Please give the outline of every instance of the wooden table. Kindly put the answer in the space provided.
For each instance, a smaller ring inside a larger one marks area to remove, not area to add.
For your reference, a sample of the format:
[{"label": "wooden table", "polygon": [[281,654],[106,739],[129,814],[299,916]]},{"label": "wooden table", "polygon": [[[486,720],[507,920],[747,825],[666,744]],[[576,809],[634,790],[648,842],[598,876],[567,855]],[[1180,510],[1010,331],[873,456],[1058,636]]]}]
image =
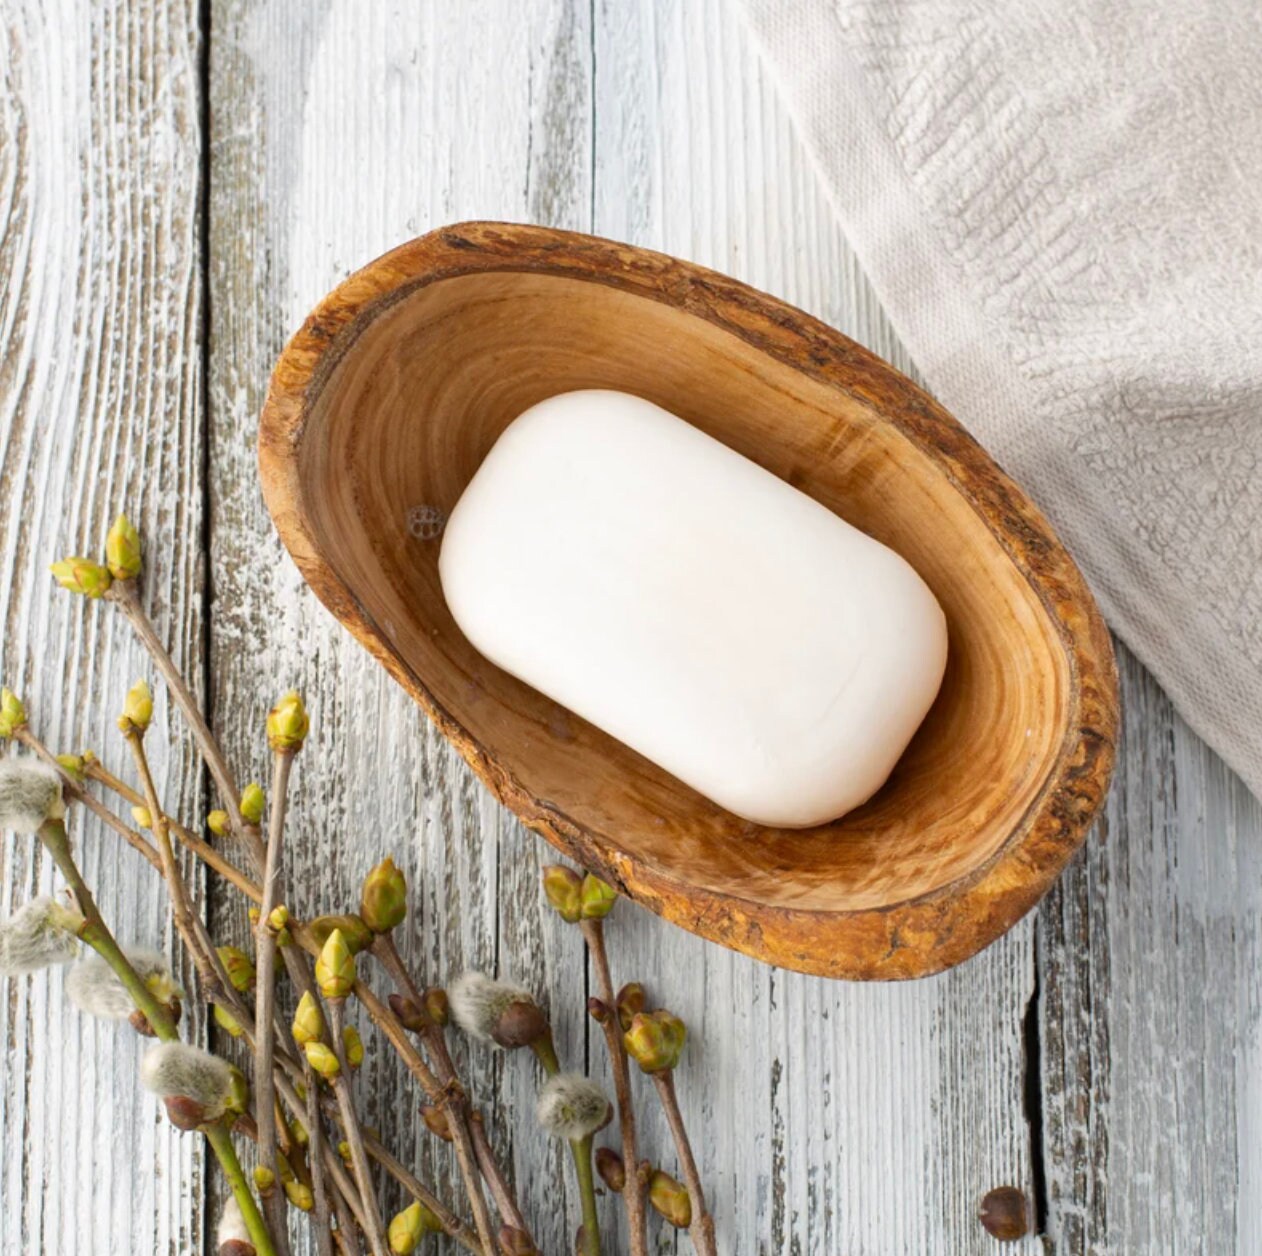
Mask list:
[{"label": "wooden table", "polygon": [[[411,704],[315,602],[275,539],[254,477],[254,423],[274,355],[313,301],[357,265],[400,240],[462,217],[503,217],[593,231],[693,258],[789,299],[914,372],[851,252],[737,16],[723,0],[404,0],[5,1],[0,11],[0,385],[2,672],[49,743],[123,761],[112,720],[143,659],[115,614],[53,591],[45,565],[64,552],[94,550],[120,507],[142,523],[149,547],[146,594],[162,628],[202,686],[243,776],[265,773],[261,717],[281,689],[297,684],[309,698],[316,730],[297,767],[294,902],[351,908],[369,864],[391,851],[419,890],[406,941],[411,959],[434,981],[470,965],[498,970],[550,994],[565,1058],[604,1074],[601,1044],[579,1011],[588,983],[576,937],[541,906],[535,879],[551,853],[497,807]],[[1242,786],[1180,720],[1145,671],[1121,650],[1125,728],[1112,798],[1096,832],[1039,911],[977,959],[937,979],[901,986],[847,986],[771,970],[620,907],[613,926],[616,972],[645,978],[694,1028],[681,1085],[726,1251],[892,1256],[997,1251],[974,1218],[980,1195],[1000,1183],[1027,1188],[1053,1251],[1262,1253],[1261,811]],[[202,1252],[209,1213],[199,1141],[173,1132],[136,1084],[137,1039],[68,1008],[59,974],[7,984],[0,1008],[0,1249],[5,1253]],[[498,1119],[548,1252],[567,1252],[578,1209],[557,1153],[528,1123],[532,1076],[523,1058],[470,1053],[474,1088],[522,1115]],[[93,824],[79,838],[88,873],[125,939],[171,946],[163,898],[145,864]],[[451,1170],[422,1131],[392,1058],[373,1049],[361,1079],[367,1120],[440,1182]],[[194,819],[212,804],[183,742],[156,760],[164,796]],[[54,883],[26,840],[3,845],[4,907]],[[217,934],[242,935],[244,912],[221,895],[211,905]],[[649,1154],[673,1164],[662,1122],[646,1121]],[[153,746],[180,723],[160,695]]]}]

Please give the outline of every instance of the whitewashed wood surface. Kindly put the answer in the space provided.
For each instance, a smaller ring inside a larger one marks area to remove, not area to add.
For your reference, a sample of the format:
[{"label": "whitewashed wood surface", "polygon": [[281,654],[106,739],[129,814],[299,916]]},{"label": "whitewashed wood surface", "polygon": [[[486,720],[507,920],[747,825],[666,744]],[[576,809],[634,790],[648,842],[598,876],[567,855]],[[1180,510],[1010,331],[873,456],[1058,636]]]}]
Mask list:
[{"label": "whitewashed wood surface", "polygon": [[[540,907],[535,875],[550,852],[498,808],[402,694],[314,602],[276,541],[258,495],[252,447],[257,413],[274,355],[314,300],[357,265],[403,239],[458,218],[499,217],[597,231],[712,265],[798,304],[912,371],[827,203],[734,11],[722,0],[186,0],[0,0],[0,604],[0,678],[25,694],[39,727],[58,748],[111,747],[111,717],[141,658],[107,610],[53,594],[43,566],[60,552],[95,546],[118,506],[135,513],[150,539],[149,597],[184,662],[208,682],[214,715],[245,778],[265,770],[259,720],[278,690],[297,683],[310,699],[316,731],[298,764],[292,899],[300,909],[351,906],[364,870],[389,850],[419,889],[406,950],[429,981],[476,964],[528,982],[550,996],[564,1057],[604,1075],[603,1053],[580,1011],[588,981],[576,937]],[[855,1256],[997,1253],[974,1216],[983,1191],[1010,1182],[1040,1198],[1042,1234],[1006,1251],[1262,1254],[1261,814],[1257,803],[1179,720],[1154,682],[1122,651],[1125,728],[1114,792],[1099,828],[1037,915],[960,970],[909,986],[848,986],[771,970],[621,907],[611,925],[617,979],[643,978],[694,1027],[681,1087],[725,1251]],[[138,1045],[128,1033],[84,1022],[63,1003],[58,975],[4,986],[0,1009],[0,1253],[96,1253],[208,1251],[214,1184],[194,1139],[172,1133],[134,1083]],[[568,1252],[578,1209],[559,1156],[528,1123],[533,1075],[524,1058],[467,1054],[548,1252]],[[150,944],[170,940],[155,883],[138,859],[86,825],[85,862],[125,935]],[[450,1184],[451,1166],[422,1132],[393,1057],[372,1046],[360,1085],[367,1117],[425,1173]],[[5,840],[0,890],[5,910],[52,880],[25,843]],[[183,750],[160,761],[162,785],[194,817],[204,805],[203,784]],[[242,930],[241,906],[224,898],[211,906],[219,933]],[[646,1121],[649,1154],[673,1165],[665,1128]],[[662,1233],[659,1250],[687,1252],[688,1239]]]}]

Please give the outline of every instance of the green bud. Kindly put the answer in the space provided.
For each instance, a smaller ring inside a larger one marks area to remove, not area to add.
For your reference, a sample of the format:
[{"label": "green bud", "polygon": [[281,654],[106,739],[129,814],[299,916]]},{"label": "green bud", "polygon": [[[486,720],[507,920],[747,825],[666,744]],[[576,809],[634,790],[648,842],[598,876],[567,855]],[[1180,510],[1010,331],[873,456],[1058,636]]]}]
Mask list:
[{"label": "green bud", "polygon": [[353,955],[359,954],[371,945],[374,935],[361,918],[355,915],[328,915],[315,918],[308,924],[308,930],[318,946],[323,947],[334,930],[340,930],[347,946]]},{"label": "green bud", "polygon": [[141,734],[145,733],[151,721],[153,713],[153,699],[148,684],[142,679],[137,681],[127,694],[122,715],[118,719],[118,727],[126,734],[134,731]]},{"label": "green bud", "polygon": [[391,858],[387,858],[370,871],[364,882],[362,891],[360,917],[374,933],[386,933],[402,922],[406,915],[406,883],[403,875]]},{"label": "green bud", "polygon": [[328,1079],[336,1078],[340,1072],[340,1066],[336,1054],[327,1046],[320,1042],[310,1041],[304,1044],[304,1051],[308,1062],[316,1073]]},{"label": "green bud", "polygon": [[297,691],[288,691],[270,711],[266,723],[266,727],[269,744],[274,751],[285,753],[295,753],[301,749],[309,730],[309,716]]},{"label": "green bud", "polygon": [[618,1015],[620,1026],[624,1032],[629,1029],[633,1016],[645,1008],[646,996],[643,986],[636,981],[624,985],[618,992],[615,998],[615,1009]]},{"label": "green bud", "polygon": [[232,985],[240,993],[245,993],[251,989],[255,981],[255,966],[248,956],[238,948],[231,946],[222,946],[217,948],[217,953]]},{"label": "green bud", "polygon": [[339,1156],[347,1165],[351,1164],[352,1158],[352,1154],[349,1142],[345,1140],[341,1140],[338,1144],[337,1149]]},{"label": "green bud", "polygon": [[261,819],[265,808],[265,796],[261,787],[256,783],[250,783],[243,790],[239,804],[239,810],[242,817],[246,822],[252,825],[257,825]]},{"label": "green bud", "polygon": [[60,586],[73,593],[96,599],[102,597],[108,590],[112,582],[111,574],[106,567],[80,556],[71,556],[50,565],[50,570]]},{"label": "green bud", "polygon": [[691,1201],[685,1186],[661,1170],[656,1170],[649,1181],[649,1200],[654,1209],[666,1220],[678,1228],[687,1228],[691,1222]]},{"label": "green bud", "polygon": [[415,1250],[426,1233],[440,1233],[443,1227],[437,1216],[425,1204],[416,1201],[398,1214],[390,1222],[387,1235],[390,1252],[395,1256],[407,1256]]},{"label": "green bud", "polygon": [[589,873],[583,878],[581,892],[581,914],[584,919],[600,919],[608,915],[617,900],[617,895],[611,885]]},{"label": "green bud", "polygon": [[351,1025],[345,1025],[343,1029],[343,1047],[348,1066],[353,1070],[359,1068],[363,1063],[365,1052],[362,1040],[356,1028]]},{"label": "green bud", "polygon": [[276,1180],[276,1175],[271,1169],[261,1165],[256,1165],[253,1171],[253,1178],[255,1186],[259,1193],[264,1199],[269,1198],[274,1191]]},{"label": "green bud", "polygon": [[226,1111],[235,1115],[240,1115],[248,1112],[251,1090],[248,1080],[242,1070],[235,1066],[231,1066],[231,1079],[229,1095],[225,1105]]},{"label": "green bud", "polygon": [[602,1146],[595,1150],[595,1167],[602,1180],[609,1189],[615,1193],[621,1193],[625,1186],[626,1172],[623,1160],[612,1148]]},{"label": "green bud", "polygon": [[315,977],[321,993],[326,999],[345,998],[350,994],[356,979],[355,961],[341,930],[335,928],[324,944],[315,965]]},{"label": "green bud", "polygon": [[140,537],[137,531],[124,515],[119,514],[106,536],[106,558],[108,569],[113,577],[120,580],[134,578],[140,574],[142,567],[142,553]]},{"label": "green bud", "polygon": [[214,1021],[219,1028],[234,1038],[239,1038],[243,1036],[242,1028],[232,1015],[219,1004],[214,1004],[212,1009]]},{"label": "green bud", "polygon": [[85,778],[86,763],[82,756],[71,754],[61,754],[56,756],[56,761],[61,769],[77,783],[82,783]]},{"label": "green bud", "polygon": [[0,739],[11,739],[18,729],[27,724],[27,713],[21,700],[8,688],[2,688],[0,692]]},{"label": "green bud", "polygon": [[230,819],[227,811],[216,809],[209,812],[206,818],[206,825],[213,835],[224,837],[230,832]]},{"label": "green bud", "polygon": [[550,865],[543,868],[542,883],[545,895],[551,905],[566,923],[576,923],[582,916],[581,896],[583,880],[576,871],[566,865]]},{"label": "green bud", "polygon": [[629,1028],[624,1034],[624,1044],[629,1056],[634,1059],[643,1072],[651,1074],[672,1069],[678,1064],[686,1039],[686,1028],[683,1022],[667,1010],[663,1009],[649,1013],[640,1012],[633,1017]]},{"label": "green bud", "polygon": [[304,1183],[295,1178],[284,1182],[283,1188],[291,1205],[302,1212],[311,1212],[314,1206],[314,1196],[311,1188]]},{"label": "green bud", "polygon": [[318,1003],[309,991],[303,993],[299,1001],[291,1027],[292,1036],[297,1044],[304,1047],[308,1042],[319,1041],[324,1034],[324,1018]]},{"label": "green bud", "polygon": [[293,1142],[301,1147],[306,1147],[309,1143],[309,1134],[304,1124],[296,1119],[289,1121],[289,1126]]},{"label": "green bud", "polygon": [[139,805],[134,805],[130,809],[133,820],[137,827],[143,830],[147,830],[152,828],[152,815],[147,807]]}]

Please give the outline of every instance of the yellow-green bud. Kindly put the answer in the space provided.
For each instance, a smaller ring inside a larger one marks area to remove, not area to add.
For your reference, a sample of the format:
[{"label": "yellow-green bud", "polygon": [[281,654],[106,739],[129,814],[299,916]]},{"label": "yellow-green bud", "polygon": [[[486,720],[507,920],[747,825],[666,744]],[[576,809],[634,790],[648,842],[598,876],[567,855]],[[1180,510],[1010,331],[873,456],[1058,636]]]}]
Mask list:
[{"label": "yellow-green bud", "polygon": [[82,783],[85,778],[85,772],[86,764],[82,756],[71,754],[61,754],[56,756],[56,761],[61,769],[69,775],[77,783]]},{"label": "yellow-green bud", "polygon": [[138,576],[142,568],[142,549],[138,532],[125,516],[120,513],[106,536],[106,558],[108,569],[114,578],[124,580]]},{"label": "yellow-green bud", "polygon": [[291,1205],[303,1212],[310,1212],[314,1206],[314,1197],[311,1188],[296,1178],[284,1182],[283,1188]]},{"label": "yellow-green bud", "polygon": [[277,1175],[270,1169],[262,1165],[256,1165],[253,1171],[253,1180],[258,1191],[263,1198],[268,1198],[274,1190]]},{"label": "yellow-green bud", "polygon": [[50,570],[59,585],[71,592],[95,599],[103,596],[113,582],[109,570],[100,564],[80,556],[71,556],[50,565]]},{"label": "yellow-green bud", "polygon": [[304,1044],[304,1051],[308,1062],[317,1073],[328,1079],[336,1078],[340,1072],[340,1066],[336,1054],[327,1046],[321,1042],[312,1041]]},{"label": "yellow-green bud", "polygon": [[0,692],[0,739],[10,739],[18,729],[27,724],[27,713],[21,700],[8,688],[2,688]]},{"label": "yellow-green bud", "polygon": [[269,914],[267,925],[269,932],[276,938],[278,946],[285,946],[290,944],[292,939],[287,927],[290,917],[288,909],[283,903],[273,909]]},{"label": "yellow-green bud", "polygon": [[231,1066],[231,1081],[229,1095],[225,1105],[226,1112],[236,1115],[241,1115],[248,1111],[251,1091],[248,1080],[242,1070],[235,1066]]},{"label": "yellow-green bud", "polygon": [[624,1044],[628,1054],[635,1060],[643,1072],[651,1074],[672,1069],[678,1064],[686,1039],[686,1027],[680,1019],[664,1009],[649,1013],[639,1012],[632,1018],[630,1026],[624,1034]]},{"label": "yellow-green bud", "polygon": [[691,1222],[691,1201],[685,1186],[661,1170],[656,1170],[649,1181],[649,1200],[654,1209],[665,1219],[678,1228],[687,1228]]},{"label": "yellow-green bud", "polygon": [[608,915],[617,900],[617,894],[611,885],[589,873],[583,879],[581,891],[581,914],[584,919],[599,919]]},{"label": "yellow-green bud", "polygon": [[363,1063],[365,1052],[362,1040],[356,1028],[350,1024],[343,1027],[343,1047],[348,1066],[353,1070],[359,1068]]},{"label": "yellow-green bud", "polygon": [[227,811],[216,809],[209,812],[206,818],[206,827],[216,836],[226,836],[230,830],[230,819]]},{"label": "yellow-green bud", "polygon": [[240,1038],[243,1034],[242,1028],[232,1015],[217,1002],[213,1007],[213,1017],[217,1026],[234,1038]]},{"label": "yellow-green bud", "polygon": [[573,869],[564,865],[549,865],[543,869],[542,882],[545,895],[551,905],[566,923],[576,923],[582,916],[581,893],[583,882],[579,874]]},{"label": "yellow-green bud", "polygon": [[309,922],[308,930],[318,946],[323,947],[334,930],[340,930],[347,946],[353,955],[358,954],[366,949],[371,945],[374,935],[362,919],[355,915],[344,914],[320,916]]},{"label": "yellow-green bud", "polygon": [[323,1037],[324,1027],[324,1019],[320,1007],[310,991],[306,991],[300,998],[291,1027],[292,1036],[297,1044],[304,1047],[309,1042],[319,1041]]},{"label": "yellow-green bud", "polygon": [[147,807],[139,805],[135,805],[130,809],[133,820],[139,829],[149,830],[152,826],[152,815]]},{"label": "yellow-green bud", "polygon": [[148,684],[142,679],[137,681],[127,694],[122,715],[118,719],[119,729],[126,734],[134,731],[141,734],[145,733],[151,721],[153,713],[153,699]]},{"label": "yellow-green bud", "polygon": [[232,985],[241,994],[250,990],[255,981],[255,966],[249,957],[238,948],[231,946],[222,946],[217,948],[217,953]]},{"label": "yellow-green bud", "polygon": [[309,1135],[305,1125],[300,1121],[295,1119],[289,1122],[289,1126],[293,1142],[302,1147],[308,1146],[309,1142]]},{"label": "yellow-green bud", "polygon": [[645,1008],[646,996],[643,986],[637,982],[630,982],[621,987],[615,998],[615,1007],[621,1028],[624,1032],[630,1028],[632,1017]]},{"label": "yellow-green bud", "polygon": [[261,786],[252,782],[246,786],[242,793],[239,805],[239,810],[242,817],[246,822],[252,825],[257,825],[261,819],[265,808],[265,797]]},{"label": "yellow-green bud", "polygon": [[356,978],[355,960],[340,929],[334,929],[323,946],[315,966],[315,977],[322,996],[330,999],[347,997],[353,988]]},{"label": "yellow-green bud", "polygon": [[441,1232],[442,1226],[437,1216],[419,1200],[393,1217],[388,1228],[387,1239],[392,1256],[406,1256],[415,1251],[421,1240],[428,1233]]},{"label": "yellow-green bud", "polygon": [[294,753],[301,749],[309,730],[309,718],[303,703],[297,691],[288,691],[270,711],[266,723],[268,741],[273,750],[279,752]]},{"label": "yellow-green bud", "polygon": [[348,1165],[351,1164],[352,1154],[349,1142],[345,1140],[338,1142],[337,1150],[340,1158]]},{"label": "yellow-green bud", "polygon": [[386,933],[402,922],[406,914],[406,884],[404,876],[391,858],[387,858],[370,871],[363,884],[360,917],[374,933]]}]

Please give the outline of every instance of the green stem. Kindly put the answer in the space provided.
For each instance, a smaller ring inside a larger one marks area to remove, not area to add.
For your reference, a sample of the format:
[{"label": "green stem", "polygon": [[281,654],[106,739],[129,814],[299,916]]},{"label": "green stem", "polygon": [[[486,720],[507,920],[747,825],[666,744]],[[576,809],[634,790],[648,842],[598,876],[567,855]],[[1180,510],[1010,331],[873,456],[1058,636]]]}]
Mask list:
[{"label": "green stem", "polygon": [[[81,939],[95,950],[114,972],[161,1041],[179,1041],[175,1023],[165,1006],[154,996],[131,964],[106,925],[71,853],[65,826],[61,820],[46,820],[39,830],[39,838],[72,890],[85,921],[79,931]],[[216,1123],[202,1129],[232,1187],[258,1256],[276,1256],[276,1249],[247,1184],[226,1128]]]},{"label": "green stem", "polygon": [[201,1128],[203,1133],[215,1154],[231,1188],[258,1256],[275,1256],[275,1249],[266,1224],[259,1210],[254,1196],[247,1182],[227,1127],[217,1121]]},{"label": "green stem", "polygon": [[581,1250],[584,1256],[600,1256],[601,1248],[592,1161],[592,1136],[588,1135],[584,1139],[570,1141],[570,1145],[580,1191],[583,1219],[583,1242]]},{"label": "green stem", "polygon": [[543,1036],[529,1045],[549,1077],[555,1076],[561,1072],[560,1064],[550,1030],[546,1030]]}]

